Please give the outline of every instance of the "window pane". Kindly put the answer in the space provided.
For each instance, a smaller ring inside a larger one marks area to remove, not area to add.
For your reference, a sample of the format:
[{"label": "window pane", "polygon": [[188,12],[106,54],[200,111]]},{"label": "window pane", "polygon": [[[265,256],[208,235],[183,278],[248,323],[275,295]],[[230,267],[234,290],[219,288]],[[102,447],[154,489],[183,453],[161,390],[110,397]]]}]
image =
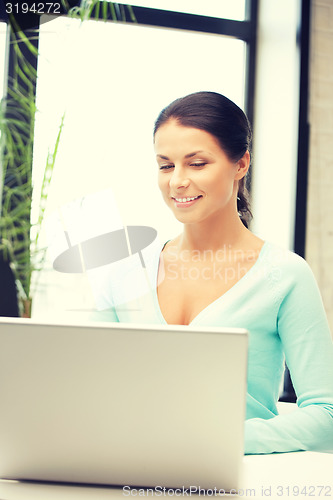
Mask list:
[{"label": "window pane", "polygon": [[[83,23],[67,18],[58,18],[43,25],[40,40],[40,59],[38,65],[37,106],[39,112],[36,119],[34,155],[34,177],[37,194],[47,154],[56,138],[62,114],[66,111],[65,124],[58,152],[47,208],[48,214],[76,198],[108,188],[113,192],[120,216],[124,225],[145,225],[155,227],[162,241],[179,233],[181,227],[163,203],[157,185],[157,168],[153,152],[152,133],[154,121],[162,108],[176,98],[200,90],[210,90],[223,93],[243,107],[244,97],[245,44],[241,41],[221,36],[125,24],[88,21]],[[38,194],[35,198],[38,206]]]},{"label": "window pane", "polygon": [[7,24],[3,22],[0,22],[0,98],[4,97],[3,96],[4,90],[4,83],[5,75],[4,73],[5,69],[5,65],[4,65],[6,60],[5,55],[6,48],[7,28]]},{"label": "window pane", "polygon": [[133,6],[137,6],[148,7],[157,9],[173,11],[221,18],[239,20],[245,20],[245,0],[205,0],[205,3],[201,0],[135,0],[127,3]]},{"label": "window pane", "polygon": [[[6,59],[5,55],[6,51],[7,26],[7,24],[3,22],[0,22],[0,99],[2,99],[4,94],[5,78],[5,63]],[[2,206],[2,183],[3,175],[2,166],[0,160],[0,216],[1,218]],[[1,138],[1,131],[0,136]]]}]

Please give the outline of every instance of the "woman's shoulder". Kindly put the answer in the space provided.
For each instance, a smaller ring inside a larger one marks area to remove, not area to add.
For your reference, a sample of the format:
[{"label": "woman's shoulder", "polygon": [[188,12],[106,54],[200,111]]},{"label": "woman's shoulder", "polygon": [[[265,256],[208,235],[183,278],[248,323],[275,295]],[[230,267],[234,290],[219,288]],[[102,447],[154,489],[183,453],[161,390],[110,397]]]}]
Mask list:
[{"label": "woman's shoulder", "polygon": [[307,304],[309,309],[321,307],[321,297],[318,285],[310,266],[303,257],[290,250],[266,240],[262,250],[261,261],[261,265],[258,266],[257,273],[261,280],[261,284],[265,283],[264,289],[268,293],[267,298],[272,296],[275,302],[279,307],[287,297],[289,303],[293,303],[297,310],[300,310],[300,304]]},{"label": "woman's shoulder", "polygon": [[305,259],[298,254],[293,251],[268,240],[265,240],[264,244],[265,250],[266,248],[266,253],[272,261],[277,262],[284,262],[288,264],[294,264],[302,266],[307,266],[308,265]]},{"label": "woman's shoulder", "polygon": [[266,263],[280,271],[280,275],[289,281],[297,280],[298,282],[307,279],[313,280],[314,276],[310,266],[304,258],[291,250],[283,247],[275,243],[266,240],[263,247],[264,259]]}]

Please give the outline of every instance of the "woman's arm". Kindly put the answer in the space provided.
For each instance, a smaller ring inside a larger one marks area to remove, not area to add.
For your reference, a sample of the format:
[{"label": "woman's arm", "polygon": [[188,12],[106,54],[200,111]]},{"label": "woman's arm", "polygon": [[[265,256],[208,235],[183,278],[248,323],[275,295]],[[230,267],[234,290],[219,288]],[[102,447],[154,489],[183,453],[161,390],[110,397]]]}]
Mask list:
[{"label": "woman's arm", "polygon": [[266,453],[302,450],[333,451],[333,344],[320,294],[312,272],[304,260],[295,255],[287,264],[286,273],[290,274],[288,290],[281,302],[277,319],[277,326],[297,397],[297,409],[292,413],[274,417],[268,420],[257,418],[247,420],[245,424],[245,453]]}]

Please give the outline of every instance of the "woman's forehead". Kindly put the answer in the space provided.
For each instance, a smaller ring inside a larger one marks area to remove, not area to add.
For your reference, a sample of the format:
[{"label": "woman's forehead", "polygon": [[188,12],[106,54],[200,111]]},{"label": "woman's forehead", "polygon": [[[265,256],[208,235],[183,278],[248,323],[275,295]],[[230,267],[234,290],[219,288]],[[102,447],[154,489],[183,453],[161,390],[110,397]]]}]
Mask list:
[{"label": "woman's forehead", "polygon": [[155,151],[158,153],[163,152],[160,150],[171,150],[175,148],[185,150],[193,147],[197,150],[207,150],[216,152],[221,149],[218,141],[215,136],[203,130],[196,128],[182,125],[176,120],[170,120],[161,126],[157,131],[155,135]]}]

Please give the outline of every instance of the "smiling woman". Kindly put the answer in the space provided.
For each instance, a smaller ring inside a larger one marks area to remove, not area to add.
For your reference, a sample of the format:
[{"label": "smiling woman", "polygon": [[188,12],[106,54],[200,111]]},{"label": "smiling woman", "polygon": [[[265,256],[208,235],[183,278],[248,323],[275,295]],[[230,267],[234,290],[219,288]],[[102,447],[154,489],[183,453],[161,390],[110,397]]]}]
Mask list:
[{"label": "smiling woman", "polygon": [[[244,180],[250,165],[251,128],[245,114],[232,101],[218,93],[210,92],[197,92],[175,101],[161,112],[155,124],[154,134],[156,155],[159,168],[158,184],[166,203],[179,221],[184,224],[183,233],[165,246],[163,253],[163,279],[159,280],[158,292],[159,302],[163,315],[167,322],[176,324],[183,323],[187,324],[212,302],[224,294],[240,280],[256,262],[253,258],[249,259],[249,252],[258,256],[264,242],[248,231],[245,213],[250,214]],[[232,248],[232,255],[222,263],[215,260],[209,266],[214,268],[214,273],[210,270],[204,257],[200,264],[192,262],[186,266],[180,257],[186,250],[200,250],[205,257],[208,250],[218,253],[221,249]],[[179,252],[178,280],[175,276],[174,258],[170,262],[170,253]],[[192,280],[184,280],[184,276],[196,276],[194,288]]]},{"label": "smiling woman", "polygon": [[[159,184],[165,199],[167,195],[162,187],[169,183],[171,189],[178,189],[172,198],[183,198],[179,195],[185,194],[187,186],[179,185],[178,175],[187,176],[188,167],[204,170],[197,178],[214,183],[220,178],[224,177],[224,183],[215,184],[215,189],[220,189],[226,185],[226,178],[237,182],[232,187],[234,192],[237,187],[237,196],[233,193],[231,202],[237,202],[237,209],[246,228],[251,214],[249,207],[247,190],[245,184],[245,177],[250,165],[250,152],[252,135],[250,125],[244,113],[231,101],[222,95],[212,92],[199,92],[177,100],[161,112],[155,124],[154,134],[155,138],[155,147],[161,171],[172,169],[173,173],[171,179],[166,179],[159,175]],[[178,156],[176,165],[162,152],[170,149]],[[193,144],[193,152],[184,151],[186,147],[190,148]],[[184,179],[185,185],[190,179]],[[182,151],[185,155],[181,159]],[[210,168],[204,169],[209,164]],[[219,198],[220,204],[223,199]]]},{"label": "smiling woman", "polygon": [[[333,344],[319,291],[310,268],[301,257],[274,244],[260,239],[246,227],[250,214],[244,180],[250,164],[251,132],[247,118],[241,109],[224,96],[213,92],[196,92],[173,102],[160,113],[154,128],[155,149],[158,166],[158,184],[167,205],[183,226],[181,234],[163,244],[150,249],[144,256],[144,264],[150,284],[142,288],[133,301],[125,298],[141,280],[134,259],[129,263],[102,271],[102,277],[95,291],[97,307],[112,321],[164,324],[179,324],[206,327],[212,326],[245,328],[249,331],[248,384],[245,436],[245,452],[249,454],[310,450],[333,451]],[[277,405],[286,358],[298,398],[298,409],[288,415],[279,415]]]}]

